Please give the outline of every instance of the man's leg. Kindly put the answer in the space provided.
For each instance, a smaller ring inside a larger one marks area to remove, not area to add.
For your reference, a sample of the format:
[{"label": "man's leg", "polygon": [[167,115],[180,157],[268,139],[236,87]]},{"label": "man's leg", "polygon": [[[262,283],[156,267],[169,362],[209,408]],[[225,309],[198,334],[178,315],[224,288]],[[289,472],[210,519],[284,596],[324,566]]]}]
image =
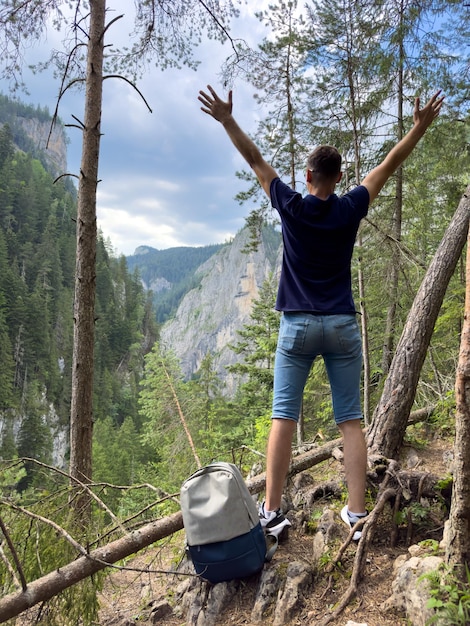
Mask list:
[{"label": "man's leg", "polygon": [[267,448],[266,475],[266,495],[264,507],[268,511],[276,511],[280,506],[286,475],[289,468],[291,456],[292,440],[299,416],[305,383],[315,355],[305,351],[305,345],[309,343],[306,339],[314,317],[306,314],[288,314],[284,313],[281,318],[278,341],[275,358],[273,389],[273,400],[271,426]]},{"label": "man's leg", "polygon": [[361,425],[361,420],[356,419],[343,422],[338,425],[341,431],[343,438],[344,465],[348,490],[348,511],[360,514],[366,512],[365,503],[366,473],[367,465],[367,451],[365,439]]},{"label": "man's leg", "polygon": [[276,511],[280,506],[285,480],[289,467],[291,457],[292,441],[293,435],[296,428],[296,421],[289,419],[285,419],[273,418],[267,446],[266,477],[266,489],[265,508],[269,511]]},{"label": "man's leg", "polygon": [[360,392],[360,383],[362,367],[362,342],[356,317],[351,315],[334,315],[324,320],[327,349],[324,354],[324,359],[330,383],[335,420],[343,436],[344,464],[349,495],[348,504],[348,511],[359,514],[365,512],[365,494],[367,459],[367,449],[361,426],[362,414]]}]

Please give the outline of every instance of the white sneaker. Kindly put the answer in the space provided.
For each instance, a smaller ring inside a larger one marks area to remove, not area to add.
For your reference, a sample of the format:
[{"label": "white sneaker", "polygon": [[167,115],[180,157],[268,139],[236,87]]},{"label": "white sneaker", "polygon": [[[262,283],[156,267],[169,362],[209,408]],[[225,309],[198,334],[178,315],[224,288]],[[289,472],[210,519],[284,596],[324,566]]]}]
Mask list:
[{"label": "white sneaker", "polygon": [[259,508],[259,516],[261,525],[266,534],[273,535],[278,538],[284,529],[292,525],[290,522],[283,514],[279,508],[275,511],[265,512],[264,501]]},{"label": "white sneaker", "polygon": [[[341,518],[351,530],[357,522],[361,519],[365,518],[367,516],[367,512],[363,515],[357,516],[359,515],[352,515],[348,510],[347,504],[342,510],[340,514]],[[358,530],[354,532],[353,541],[359,541],[362,536],[362,530]]]}]

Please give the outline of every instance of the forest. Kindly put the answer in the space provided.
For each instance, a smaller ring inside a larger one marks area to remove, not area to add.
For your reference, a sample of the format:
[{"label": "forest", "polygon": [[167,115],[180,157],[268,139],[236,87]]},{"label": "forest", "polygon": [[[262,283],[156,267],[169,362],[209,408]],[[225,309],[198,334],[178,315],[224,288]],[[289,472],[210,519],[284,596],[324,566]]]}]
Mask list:
[{"label": "forest", "polygon": [[[70,367],[72,355],[72,331],[70,316],[73,298],[75,246],[76,194],[70,193],[61,182],[54,183],[52,177],[31,154],[17,149],[8,124],[4,124],[0,132],[1,174],[1,304],[2,352],[0,398],[2,418],[1,458],[30,457],[47,463],[53,460],[52,426],[44,421],[52,406],[56,429],[66,429],[69,420],[70,402]],[[145,345],[151,345],[157,336],[157,326],[149,294],[144,292],[137,273],[129,274],[124,257],[117,259],[109,252],[107,243],[100,237],[97,253],[97,345],[95,414],[98,422],[112,415],[115,426],[120,426],[127,418],[137,422],[137,402],[136,393]],[[29,478],[21,482],[21,489],[29,487]]]},{"label": "forest", "polygon": [[[81,177],[77,199],[61,181],[54,182],[37,157],[17,149],[8,122],[0,132],[0,339],[3,357],[0,366],[2,531],[12,549],[0,564],[0,585],[3,595],[19,593],[47,572],[67,567],[76,557],[154,521],[161,523],[179,511],[177,496],[182,480],[201,464],[217,460],[233,460],[247,472],[263,457],[270,420],[273,357],[277,336],[278,315],[273,309],[276,286],[275,276],[265,282],[253,306],[251,323],[241,330],[233,348],[240,356],[240,382],[235,397],[225,397],[211,366],[213,355],[207,354],[199,371],[189,381],[182,378],[176,356],[159,348],[157,322],[151,294],[144,292],[137,272],[130,273],[124,257],[115,258],[98,232],[96,251],[96,295],[94,311],[93,408],[92,429],[84,418],[82,430],[92,430],[92,474],[84,476],[55,465],[50,416],[65,430],[83,410],[72,363],[77,351],[73,325],[78,317],[75,262],[80,253],[83,202],[89,191]],[[309,147],[320,142],[335,144],[344,156],[343,191],[359,182],[410,127],[413,97],[442,88],[446,96],[445,110],[375,202],[359,234],[353,267],[356,304],[360,309],[364,351],[363,412],[375,451],[397,455],[404,438],[425,447],[428,430],[453,441],[458,407],[455,391],[461,338],[465,323],[466,268],[463,253],[469,214],[461,218],[459,236],[455,236],[455,218],[467,185],[470,166],[468,30],[468,6],[451,1],[404,4],[392,2],[310,1],[300,13],[296,2],[279,1],[257,15],[270,33],[255,50],[233,40],[234,52],[222,69],[228,82],[241,78],[252,84],[265,115],[253,137],[283,178],[300,191]],[[98,610],[97,594],[105,577],[98,559],[81,584],[46,598],[40,624],[93,624]],[[313,366],[304,396],[302,428],[298,431],[297,444],[336,438],[327,379],[320,360]],[[238,172],[247,189],[236,198],[255,207],[248,218],[254,245],[263,223],[274,218],[250,172]],[[392,403],[386,391],[397,372],[415,375],[416,384],[404,384]],[[403,408],[400,415],[383,421],[389,432],[380,431],[377,415],[395,403]],[[409,412],[426,409],[427,429],[407,424]],[[8,34],[14,7],[8,3],[0,12],[0,27]],[[416,310],[434,302],[435,319],[418,318]],[[154,3],[142,3],[141,20],[150,19],[145,10]],[[152,38],[158,20],[145,32]],[[170,46],[167,55],[185,53]],[[416,303],[424,283],[429,290]],[[98,126],[84,124],[84,135]],[[412,360],[414,347],[424,355]],[[393,442],[387,438],[391,430],[398,436]]]}]

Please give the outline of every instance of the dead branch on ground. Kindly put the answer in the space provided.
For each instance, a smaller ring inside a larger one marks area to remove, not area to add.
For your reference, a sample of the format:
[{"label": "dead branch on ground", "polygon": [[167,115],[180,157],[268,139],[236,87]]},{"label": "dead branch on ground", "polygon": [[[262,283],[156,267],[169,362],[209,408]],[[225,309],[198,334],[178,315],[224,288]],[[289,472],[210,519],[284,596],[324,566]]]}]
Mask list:
[{"label": "dead branch on ground", "polygon": [[[389,459],[385,477],[380,487],[375,507],[366,518],[360,520],[351,530],[347,538],[335,556],[327,571],[331,572],[336,563],[340,561],[352,539],[354,532],[362,527],[362,536],[358,543],[349,585],[333,612],[322,621],[320,626],[325,626],[340,615],[357,594],[360,580],[362,576],[367,553],[372,541],[373,535],[379,518],[382,513],[386,503],[395,497],[395,508],[405,492],[407,501],[410,497],[409,488],[412,476],[418,483],[417,494],[420,498],[423,493],[423,486],[431,475],[421,473],[418,479],[408,472],[399,472],[398,462]],[[435,485],[435,476],[431,480]],[[395,539],[392,533],[392,541]],[[394,482],[394,486],[389,485]]]},{"label": "dead branch on ground", "polygon": [[363,524],[362,535],[358,543],[349,585],[346,591],[337,605],[334,611],[321,622],[320,626],[326,626],[339,616],[357,594],[360,580],[362,576],[367,553],[371,543],[376,525],[387,501],[396,496],[396,489],[392,488],[386,488],[382,493],[378,499],[374,508],[368,516],[355,525],[349,534],[347,539],[341,547],[333,562],[338,562],[352,539],[354,532],[360,528],[360,524]]}]

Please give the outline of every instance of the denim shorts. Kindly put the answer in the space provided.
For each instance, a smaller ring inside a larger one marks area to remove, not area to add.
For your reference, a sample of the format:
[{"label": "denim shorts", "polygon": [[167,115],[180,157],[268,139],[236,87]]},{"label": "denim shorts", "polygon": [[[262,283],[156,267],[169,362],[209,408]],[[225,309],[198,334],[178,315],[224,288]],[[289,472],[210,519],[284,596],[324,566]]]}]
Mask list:
[{"label": "denim shorts", "polygon": [[273,418],[282,418],[298,421],[305,384],[312,365],[316,357],[321,355],[324,361],[331,389],[334,417],[337,424],[350,420],[362,418],[360,386],[362,367],[362,342],[355,314],[318,315],[294,312],[282,314],[275,360],[274,373]]}]

